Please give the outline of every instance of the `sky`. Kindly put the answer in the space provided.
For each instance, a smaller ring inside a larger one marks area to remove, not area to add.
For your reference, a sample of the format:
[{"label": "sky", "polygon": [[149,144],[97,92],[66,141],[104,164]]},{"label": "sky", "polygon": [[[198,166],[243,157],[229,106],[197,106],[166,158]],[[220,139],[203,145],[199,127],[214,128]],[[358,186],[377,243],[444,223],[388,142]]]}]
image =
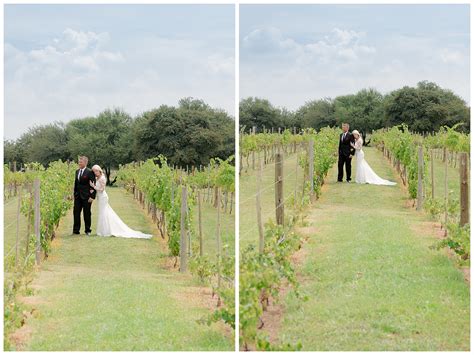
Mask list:
[{"label": "sky", "polygon": [[234,15],[234,5],[5,5],[5,80],[4,84],[5,104],[5,139],[15,139],[35,124],[44,124],[95,115],[108,108],[119,107],[131,114],[136,115],[164,104],[176,106],[182,97],[193,97],[202,99],[213,107],[223,109],[233,116],[234,110],[234,50],[235,44]]},{"label": "sky", "polygon": [[243,5],[240,10],[240,98],[255,96],[268,99],[276,106],[294,110],[311,100],[355,93],[361,89],[370,87],[386,93],[404,86],[414,86],[421,80],[435,81],[440,86],[451,90],[469,103],[470,94],[469,23],[469,5]]}]

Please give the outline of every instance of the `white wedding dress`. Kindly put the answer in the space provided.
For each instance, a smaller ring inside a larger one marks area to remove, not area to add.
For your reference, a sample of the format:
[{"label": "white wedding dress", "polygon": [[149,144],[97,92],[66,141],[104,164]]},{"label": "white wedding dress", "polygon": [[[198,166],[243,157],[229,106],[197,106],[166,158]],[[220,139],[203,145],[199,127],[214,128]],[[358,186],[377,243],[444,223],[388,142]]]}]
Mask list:
[{"label": "white wedding dress", "polygon": [[356,183],[364,184],[385,185],[396,185],[396,183],[381,178],[376,174],[365,160],[364,153],[362,149],[363,141],[362,139],[358,139],[353,146],[356,151],[355,155],[357,160],[356,165]]},{"label": "white wedding dress", "polygon": [[103,174],[100,178],[98,178],[94,187],[97,192],[96,200],[98,204],[98,212],[97,235],[105,237],[111,236],[127,238],[139,238],[150,239],[152,235],[133,230],[126,225],[115,212],[108,203],[108,196],[105,190],[106,183],[106,179]]}]

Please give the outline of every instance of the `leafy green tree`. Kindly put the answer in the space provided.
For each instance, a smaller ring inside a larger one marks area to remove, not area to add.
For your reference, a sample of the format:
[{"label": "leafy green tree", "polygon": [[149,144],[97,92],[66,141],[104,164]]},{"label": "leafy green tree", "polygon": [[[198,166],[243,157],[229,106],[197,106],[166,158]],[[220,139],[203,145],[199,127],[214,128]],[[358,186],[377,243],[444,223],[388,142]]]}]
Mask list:
[{"label": "leafy green tree", "polygon": [[122,164],[132,161],[131,148],[131,143],[132,139],[131,132],[132,118],[126,113],[118,108],[113,110],[105,110],[96,117],[92,117],[72,120],[67,124],[66,129],[69,138],[68,147],[72,157],[76,161],[78,156],[83,155],[88,156],[90,164],[97,164],[101,166],[106,175],[108,184],[112,185],[115,181],[110,181],[111,170]]},{"label": "leafy green tree", "polygon": [[331,127],[336,126],[336,120],[335,113],[334,104],[332,100],[328,98],[325,99],[315,100],[307,102],[297,110],[296,114],[296,121],[300,124],[296,127],[303,128],[313,128],[317,130],[327,126]]},{"label": "leafy green tree", "polygon": [[240,101],[239,110],[239,123],[241,128],[245,127],[246,132],[255,126],[260,133],[264,128],[268,129],[282,127],[284,126],[281,115],[281,111],[273,106],[268,100],[254,97],[250,97]]},{"label": "leafy green tree", "polygon": [[374,89],[363,89],[353,95],[348,95],[336,97],[334,101],[334,107],[336,120],[336,124],[339,125],[344,122],[348,122],[352,129],[356,129],[360,131],[364,138],[367,133],[379,128],[383,127],[383,105],[384,99],[383,95]]},{"label": "leafy green tree", "polygon": [[146,112],[136,119],[133,129],[133,136],[134,142],[133,151],[135,158],[141,160],[158,156],[160,154],[166,156],[169,162],[183,167],[187,165],[192,166],[207,165],[212,157],[226,158],[234,153],[234,120],[223,111],[214,109],[200,100],[194,100],[189,97],[180,101],[178,107],[172,107],[163,105],[156,109]]},{"label": "leafy green tree", "polygon": [[63,123],[54,123],[52,124],[42,125],[31,128],[16,141],[8,141],[4,142],[4,162],[16,161],[20,163],[37,162],[47,167],[50,162],[58,160],[67,160],[69,156],[67,145],[67,136]]},{"label": "leafy green tree", "polygon": [[436,84],[431,82],[425,81],[418,83],[416,87],[410,87],[406,86],[389,94],[386,100],[385,111],[385,125],[388,127],[404,123],[413,131],[424,132],[438,131],[443,125],[452,126],[458,123],[462,123],[461,131],[468,132],[470,127],[469,123],[470,119],[469,109],[464,101],[451,91],[440,87]]},{"label": "leafy green tree", "polygon": [[4,143],[4,164],[7,164],[11,162],[24,163],[25,163],[24,156],[25,156],[21,146],[18,141],[9,140],[5,140]]}]

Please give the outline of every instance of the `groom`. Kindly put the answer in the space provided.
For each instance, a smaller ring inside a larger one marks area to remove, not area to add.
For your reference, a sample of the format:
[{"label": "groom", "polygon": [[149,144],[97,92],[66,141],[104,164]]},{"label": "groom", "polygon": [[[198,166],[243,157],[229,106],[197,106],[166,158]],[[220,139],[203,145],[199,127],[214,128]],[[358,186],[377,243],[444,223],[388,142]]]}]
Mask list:
[{"label": "groom", "polygon": [[346,171],[346,178],[347,182],[351,182],[351,159],[355,152],[355,150],[351,145],[355,140],[351,133],[349,131],[349,123],[342,123],[342,132],[339,138],[339,147],[338,170],[338,182],[343,182],[343,176],[344,164]]},{"label": "groom", "polygon": [[80,234],[81,220],[81,211],[83,211],[84,217],[85,231],[86,235],[90,235],[91,231],[91,206],[94,199],[95,199],[96,193],[95,189],[91,189],[90,185],[90,181],[96,182],[95,176],[93,172],[87,168],[88,160],[87,156],[81,156],[78,163],[79,167],[75,174],[74,195],[74,206],[73,213],[74,217],[73,234]]}]

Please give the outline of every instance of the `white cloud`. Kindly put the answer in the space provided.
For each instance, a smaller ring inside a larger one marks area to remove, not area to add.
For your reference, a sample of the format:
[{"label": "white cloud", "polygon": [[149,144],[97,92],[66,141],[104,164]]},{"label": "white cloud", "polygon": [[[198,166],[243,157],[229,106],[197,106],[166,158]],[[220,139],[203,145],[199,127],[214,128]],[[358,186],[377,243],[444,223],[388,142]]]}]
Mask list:
[{"label": "white cloud", "polygon": [[450,50],[445,48],[440,51],[440,56],[441,60],[445,63],[457,64],[461,64],[467,59],[460,51],[454,50]]},{"label": "white cloud", "polygon": [[17,137],[35,123],[42,124],[59,120],[63,121],[95,114],[109,107],[118,106],[134,115],[162,104],[176,105],[180,98],[190,96],[203,99],[212,106],[223,108],[232,114],[234,103],[234,73],[233,42],[229,41],[228,47],[222,45],[217,49],[212,43],[212,39],[200,40],[189,38],[174,39],[142,35],[125,42],[118,43],[110,34],[76,30],[68,28],[59,36],[54,36],[41,47],[25,50],[9,42],[5,43],[5,135],[8,139]]},{"label": "white cloud", "polygon": [[240,77],[241,97],[254,96],[269,98],[276,105],[295,109],[309,100],[353,93],[363,88],[373,87],[383,92],[388,92],[406,85],[413,85],[422,80],[429,80],[451,89],[469,101],[469,50],[439,45],[438,39],[429,37],[401,35],[387,36],[382,40],[374,41],[366,32],[336,27],[326,33],[308,34],[302,37],[285,35],[275,27],[255,29],[244,37],[241,49]]},{"label": "white cloud", "polygon": [[295,39],[284,35],[280,30],[274,27],[266,27],[254,30],[244,37],[243,41],[244,53],[250,57],[262,55],[265,56],[275,56],[286,57],[294,60],[294,62],[307,64],[321,62],[329,63],[336,61],[351,61],[372,55],[376,52],[375,48],[367,45],[359,44],[365,35],[363,32],[358,32],[351,30],[343,30],[338,28],[334,28],[331,33],[318,40],[308,43],[299,42]]}]

